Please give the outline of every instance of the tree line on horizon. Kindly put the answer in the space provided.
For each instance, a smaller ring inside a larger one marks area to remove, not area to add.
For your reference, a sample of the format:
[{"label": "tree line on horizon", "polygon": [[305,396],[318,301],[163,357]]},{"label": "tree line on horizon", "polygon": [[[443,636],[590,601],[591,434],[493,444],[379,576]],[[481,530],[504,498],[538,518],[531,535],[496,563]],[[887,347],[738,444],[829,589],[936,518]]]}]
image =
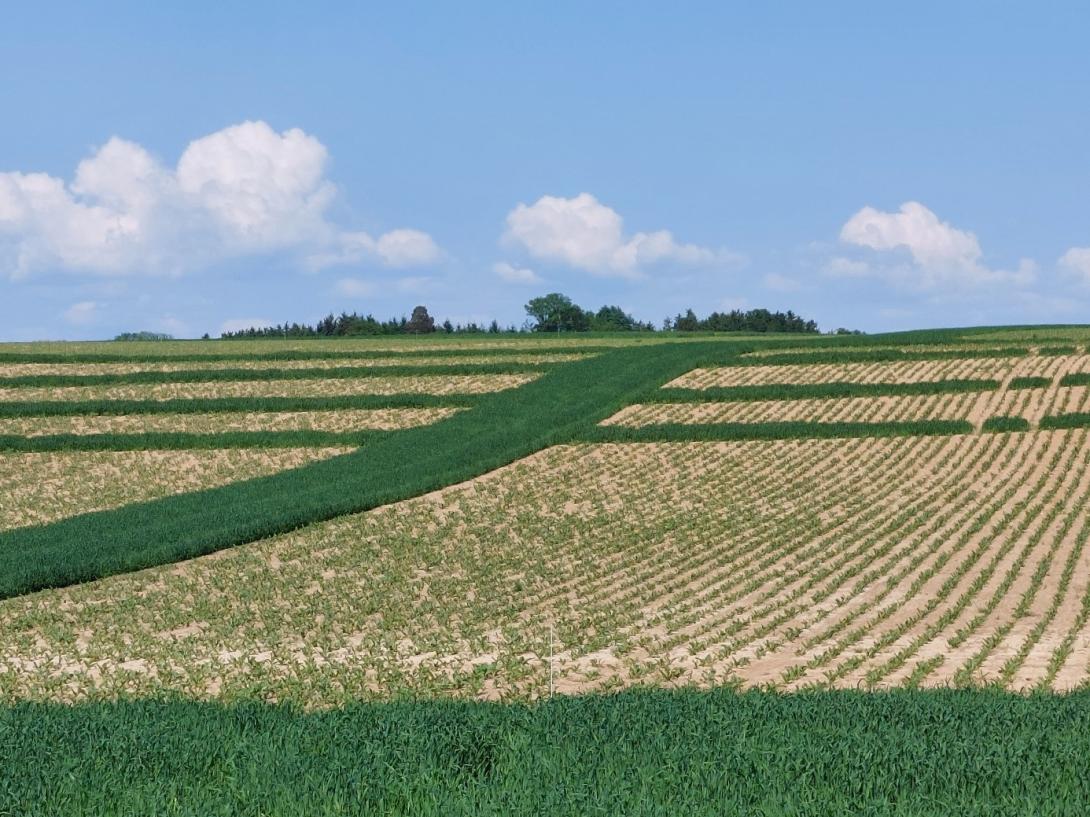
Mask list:
[{"label": "tree line on horizon", "polygon": [[[527,319],[520,328],[510,324],[503,328],[495,319],[486,325],[473,322],[456,324],[447,319],[438,324],[423,305],[415,306],[410,316],[380,320],[371,315],[343,312],[338,316],[331,313],[313,325],[302,323],[286,323],[273,326],[254,327],[220,333],[222,339],[336,337],[441,333],[450,334],[550,333],[567,332],[639,332],[672,331],[677,332],[818,333],[816,321],[805,319],[790,310],[783,312],[759,308],[748,310],[715,311],[700,319],[692,309],[665,319],[659,328],[649,321],[639,321],[617,305],[604,305],[595,311],[582,308],[560,292],[532,298],[525,306]],[[836,333],[843,334],[849,330],[838,329]]]}]

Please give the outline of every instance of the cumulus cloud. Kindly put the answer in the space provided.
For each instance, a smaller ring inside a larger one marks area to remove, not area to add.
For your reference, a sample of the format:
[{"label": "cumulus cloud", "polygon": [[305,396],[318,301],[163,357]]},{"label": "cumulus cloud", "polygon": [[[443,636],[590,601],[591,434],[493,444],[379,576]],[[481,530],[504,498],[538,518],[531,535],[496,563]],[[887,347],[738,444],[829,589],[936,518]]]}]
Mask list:
[{"label": "cumulus cloud", "polygon": [[98,314],[98,304],[93,301],[77,302],[64,311],[62,316],[66,322],[78,326],[85,326],[94,323]]},{"label": "cumulus cloud", "polygon": [[417,230],[399,229],[377,236],[343,230],[329,221],[326,214],[337,188],[326,177],[328,150],[315,138],[296,128],[279,133],[262,121],[240,123],[191,142],[172,169],[137,144],[115,137],[79,164],[70,183],[43,173],[0,172],[0,273],[16,278],[56,270],[104,275],[177,274],[227,258],[278,251],[294,252],[313,270],[331,264],[371,261],[399,268],[433,262],[441,253],[430,236]]},{"label": "cumulus cloud", "polygon": [[508,283],[521,284],[539,284],[543,280],[531,269],[523,267],[517,267],[507,262],[498,262],[493,265],[493,272],[500,278]]},{"label": "cumulus cloud", "polygon": [[364,297],[372,295],[375,289],[374,285],[370,282],[354,278],[343,278],[337,281],[335,288],[337,293],[347,297],[356,298]]},{"label": "cumulus cloud", "polygon": [[535,258],[560,263],[601,276],[641,277],[646,267],[662,262],[698,265],[736,263],[741,259],[733,253],[677,242],[668,230],[625,235],[621,215],[588,193],[582,193],[572,198],[544,196],[532,205],[520,204],[507,215],[505,241],[523,248]]},{"label": "cumulus cloud", "polygon": [[868,206],[855,213],[843,226],[839,238],[845,244],[872,250],[878,253],[907,252],[910,265],[869,265],[849,259],[833,259],[826,269],[833,275],[845,276],[880,275],[910,286],[927,289],[948,285],[967,286],[1001,282],[1027,284],[1035,278],[1036,268],[1032,261],[1023,258],[1016,270],[991,269],[982,263],[983,252],[976,236],[940,220],[936,214],[920,203],[911,201],[903,204],[898,212],[884,212]]},{"label": "cumulus cloud", "polygon": [[1070,273],[1082,279],[1084,283],[1090,284],[1090,247],[1073,247],[1066,252],[1059,260],[1060,266]]},{"label": "cumulus cloud", "polygon": [[798,291],[802,289],[801,283],[795,279],[778,273],[770,273],[764,276],[764,285],[769,289],[778,292],[789,293]]}]

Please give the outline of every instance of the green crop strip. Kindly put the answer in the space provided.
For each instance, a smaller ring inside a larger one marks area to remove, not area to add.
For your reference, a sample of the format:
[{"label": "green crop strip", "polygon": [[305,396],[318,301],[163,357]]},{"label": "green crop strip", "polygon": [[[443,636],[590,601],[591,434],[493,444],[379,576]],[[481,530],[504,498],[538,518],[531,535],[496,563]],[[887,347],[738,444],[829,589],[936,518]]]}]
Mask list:
[{"label": "green crop strip", "polygon": [[480,364],[425,365],[418,366],[406,365],[284,369],[226,369],[159,371],[146,371],[112,374],[68,375],[36,375],[0,377],[0,388],[35,387],[75,387],[79,386],[221,382],[259,382],[279,380],[350,379],[379,377],[430,376],[537,373],[554,364],[528,364],[486,363]]},{"label": "green crop strip", "polygon": [[869,423],[863,422],[822,423],[818,422],[781,422],[647,425],[635,427],[615,425],[595,427],[580,439],[590,442],[663,442],[719,440],[762,440],[946,435],[971,433],[974,429],[969,422],[960,420],[930,420],[926,421],[884,422]]},{"label": "green crop strip", "polygon": [[167,450],[206,449],[328,447],[333,448],[358,447],[383,432],[377,431],[346,433],[305,430],[286,430],[282,431],[232,431],[210,434],[151,432],[147,433],[69,434],[31,436],[0,435],[0,452],[106,451]]},{"label": "green crop strip", "polygon": [[433,701],[357,704],[333,711],[306,713],[284,706],[135,702],[76,706],[21,705],[0,711],[0,813],[26,815],[127,814],[188,815],[231,814],[323,817],[342,814],[455,815],[801,815],[831,817],[842,815],[1007,817],[1083,814],[1090,799],[1090,698],[1088,694],[1020,696],[985,690],[797,693],[737,692],[729,688],[706,691],[633,691],[614,695],[554,698],[533,706]]},{"label": "green crop strip", "polygon": [[1083,386],[1090,385],[1090,372],[1075,372],[1063,376],[1060,381],[1060,386]]},{"label": "green crop strip", "polygon": [[74,352],[70,354],[0,352],[0,364],[21,364],[25,363],[50,364],[138,363],[185,363],[237,361],[292,361],[354,359],[371,358],[382,359],[422,358],[497,357],[557,354],[591,354],[609,351],[616,347],[589,344],[551,345],[528,343],[519,346],[446,349],[434,346],[401,349],[370,349],[362,345],[353,350],[288,350],[268,352],[248,351],[213,352],[194,354],[111,354]]},{"label": "green crop strip", "polygon": [[1039,428],[1056,430],[1061,429],[1069,429],[1090,427],[1090,413],[1066,413],[1068,414],[1055,415],[1043,417],[1040,421]]},{"label": "green crop strip", "polygon": [[1077,347],[1073,345],[1067,346],[1047,346],[1039,348],[1038,353],[1043,356],[1060,356],[1073,355],[1077,353]]},{"label": "green crop strip", "polygon": [[389,395],[350,395],[330,397],[256,397],[147,400],[37,401],[0,401],[0,418],[31,417],[83,416],[214,413],[288,412],[412,408],[461,408],[473,406],[479,399],[478,395],[442,395],[393,394]]},{"label": "green crop strip", "polygon": [[807,384],[777,384],[716,387],[705,389],[662,388],[650,390],[639,402],[652,403],[728,402],[890,396],[909,396],[997,390],[1001,385],[997,380],[977,379],[949,379],[951,380],[899,383],[866,383],[838,382]]},{"label": "green crop strip", "polygon": [[996,416],[986,419],[982,425],[982,431],[987,432],[1018,432],[1030,430],[1030,424],[1028,420],[1022,417],[1016,416]]},{"label": "green crop strip", "polygon": [[434,424],[376,437],[356,452],[267,477],[80,516],[43,526],[0,533],[0,598],[184,559],[301,527],[309,523],[364,510],[450,485],[492,470],[553,444],[570,441],[653,387],[709,361],[720,361],[742,349],[712,342],[630,348],[548,369],[542,377],[519,388],[480,397],[474,408]]},{"label": "green crop strip", "polygon": [[1052,379],[1048,377],[1032,376],[1024,376],[1022,377],[1016,377],[1011,380],[1008,387],[1010,389],[1023,389],[1046,388],[1052,385]]},{"label": "green crop strip", "polygon": [[808,364],[891,362],[1006,358],[1027,356],[1029,350],[1022,346],[1003,349],[902,351],[893,349],[880,349],[870,350],[863,348],[832,349],[825,351],[774,354],[758,357],[743,358],[731,364],[738,366],[762,366]]}]

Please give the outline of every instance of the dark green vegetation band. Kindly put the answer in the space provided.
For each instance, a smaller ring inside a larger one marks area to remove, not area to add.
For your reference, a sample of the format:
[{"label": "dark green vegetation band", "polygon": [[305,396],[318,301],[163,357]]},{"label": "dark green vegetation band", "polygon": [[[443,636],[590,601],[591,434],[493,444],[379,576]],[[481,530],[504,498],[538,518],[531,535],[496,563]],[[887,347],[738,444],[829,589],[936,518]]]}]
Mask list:
[{"label": "dark green vegetation band", "polygon": [[1090,385],[1090,372],[1078,372],[1065,375],[1061,378],[1060,386],[1083,386]]},{"label": "dark green vegetation band", "polygon": [[158,414],[331,411],[415,408],[455,408],[472,406],[479,399],[479,395],[432,395],[394,394],[390,395],[355,395],[328,397],[244,397],[150,400],[34,401],[0,401],[0,417],[106,416]]},{"label": "dark green vegetation band", "polygon": [[967,434],[974,430],[970,422],[961,420],[917,421],[868,423],[767,422],[753,423],[688,424],[665,424],[630,427],[616,425],[596,427],[581,438],[589,442],[658,442],[724,440],[762,440],[877,437]]},{"label": "dark green vegetation band", "polygon": [[982,431],[987,432],[1020,432],[1030,430],[1030,424],[1028,420],[1022,417],[1016,416],[996,416],[986,419],[982,425]]},{"label": "dark green vegetation band", "polygon": [[891,362],[990,358],[1005,358],[1026,356],[1029,350],[1025,347],[1010,347],[1006,348],[980,349],[903,351],[894,349],[877,349],[855,348],[833,349],[809,352],[787,352],[758,357],[741,358],[735,365],[748,366],[845,363]]},{"label": "dark green vegetation band", "polygon": [[1011,380],[1008,388],[1013,389],[1023,389],[1046,388],[1052,385],[1052,378],[1035,376],[1025,376],[1023,377],[1016,377]]},{"label": "dark green vegetation band", "polygon": [[1043,417],[1040,421],[1039,428],[1044,429],[1069,429],[1090,427],[1090,413],[1070,413]]},{"label": "dark green vegetation band", "polygon": [[738,815],[1009,817],[1083,815],[1090,794],[1090,694],[1017,696],[994,691],[951,691],[778,693],[719,691],[633,691],[610,696],[555,698],[534,706],[425,701],[360,705],[308,714],[282,706],[131,702],[70,707],[27,704],[0,710],[0,813],[30,817],[101,814],[212,815],[406,815],[444,817],[492,815]]},{"label": "dark green vegetation band", "polygon": [[1077,351],[1077,347],[1073,345],[1066,345],[1062,346],[1045,346],[1038,349],[1038,354],[1045,356],[1059,356],[1074,355]]},{"label": "dark green vegetation band", "polygon": [[424,357],[428,358],[495,357],[553,354],[590,354],[608,351],[615,347],[589,344],[549,345],[528,344],[489,348],[466,348],[446,349],[439,347],[406,348],[402,350],[357,348],[353,350],[310,350],[254,351],[238,350],[223,352],[184,354],[127,354],[123,345],[117,354],[103,353],[34,353],[0,352],[0,364],[42,363],[55,364],[213,362],[228,361],[296,361],[311,360]]},{"label": "dark green vegetation band", "polygon": [[61,520],[47,525],[0,532],[0,598],[189,558],[295,529],[305,525],[415,496],[480,475],[553,444],[571,441],[645,392],[693,368],[748,348],[712,342],[628,348],[549,369],[539,379],[519,388],[479,397],[474,408],[434,424],[377,436],[357,451],[273,475]]},{"label": "dark green vegetation band", "polygon": [[383,432],[379,431],[342,433],[307,430],[285,430],[281,431],[228,431],[208,434],[159,432],[116,434],[67,434],[34,436],[0,435],[0,451],[10,452],[111,451],[214,449],[263,448],[344,447],[358,447]]},{"label": "dark green vegetation band", "polygon": [[979,392],[999,389],[1000,381],[981,379],[950,379],[950,380],[903,383],[863,383],[841,382],[806,384],[777,384],[718,387],[703,389],[662,388],[651,391],[640,400],[646,403],[676,403],[783,400],[889,396],[905,396],[968,392]]},{"label": "dark green vegetation band", "polygon": [[281,369],[217,369],[137,372],[109,374],[69,375],[36,375],[0,377],[0,388],[35,387],[64,387],[175,383],[234,382],[329,379],[351,379],[383,377],[540,373],[547,364],[537,365],[510,363],[485,364],[415,365]]}]

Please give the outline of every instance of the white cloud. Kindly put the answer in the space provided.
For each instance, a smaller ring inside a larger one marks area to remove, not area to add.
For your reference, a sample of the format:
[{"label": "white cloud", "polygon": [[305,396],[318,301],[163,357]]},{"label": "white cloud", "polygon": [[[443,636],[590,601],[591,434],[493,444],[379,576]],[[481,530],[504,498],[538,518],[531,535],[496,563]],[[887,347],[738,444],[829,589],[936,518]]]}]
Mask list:
[{"label": "white cloud", "polygon": [[220,329],[221,332],[236,332],[251,328],[266,328],[274,325],[272,321],[262,318],[238,318],[226,320],[222,323]]},{"label": "white cloud", "polygon": [[777,273],[769,273],[764,278],[764,285],[769,289],[778,292],[788,293],[799,291],[802,287],[799,281],[784,275]]},{"label": "white cloud", "polygon": [[688,264],[737,264],[741,258],[735,254],[677,242],[668,230],[625,236],[621,216],[587,192],[571,198],[544,196],[532,205],[520,204],[508,214],[505,241],[522,247],[534,257],[548,261],[557,262],[601,276],[641,277],[646,267],[661,262]]},{"label": "white cloud", "polygon": [[442,255],[430,236],[417,230],[397,229],[374,238],[366,233],[345,231],[328,221],[326,212],[337,191],[325,175],[329,152],[318,140],[296,128],[278,133],[264,122],[243,122],[191,142],[174,168],[168,168],[140,145],[115,137],[78,165],[72,183],[41,173],[0,172],[0,273],[19,279],[37,272],[58,270],[105,275],[180,273],[230,257],[282,251],[297,252],[308,268],[370,260],[397,268],[433,262]]},{"label": "white cloud", "polygon": [[542,283],[542,279],[531,269],[523,267],[517,267],[507,262],[496,262],[492,268],[494,273],[503,280],[509,283],[530,285]]},{"label": "white cloud", "polygon": [[1090,247],[1073,247],[1066,252],[1059,260],[1059,265],[1066,270],[1074,274],[1082,279],[1084,283],[1090,284]]},{"label": "white cloud", "polygon": [[823,272],[832,277],[852,278],[853,277],[863,277],[869,275],[872,271],[869,264],[860,260],[841,257],[833,257],[823,266]]},{"label": "white cloud", "polygon": [[69,323],[78,326],[85,326],[94,323],[98,315],[98,303],[91,301],[77,302],[64,311],[62,317]]},{"label": "white cloud", "polygon": [[376,243],[376,252],[389,266],[398,267],[418,266],[433,263],[441,257],[441,251],[429,235],[421,231],[409,229],[397,229],[380,236]]},{"label": "white cloud", "polygon": [[395,282],[395,286],[398,291],[405,293],[422,294],[426,294],[432,291],[436,283],[436,278],[429,276],[410,276],[401,278]]},{"label": "white cloud", "polygon": [[337,281],[335,288],[337,293],[346,297],[355,298],[366,297],[372,295],[375,291],[375,286],[370,282],[354,278],[343,278]]},{"label": "white cloud", "polygon": [[920,203],[911,201],[903,204],[897,213],[884,212],[868,206],[855,213],[842,227],[839,238],[843,243],[883,253],[907,251],[912,264],[862,265],[849,259],[834,259],[826,268],[831,274],[843,276],[876,274],[908,287],[930,289],[946,286],[967,287],[990,283],[1005,282],[1028,285],[1036,275],[1036,264],[1024,258],[1015,271],[991,269],[982,263],[983,252],[975,235],[939,220],[936,214]]}]

